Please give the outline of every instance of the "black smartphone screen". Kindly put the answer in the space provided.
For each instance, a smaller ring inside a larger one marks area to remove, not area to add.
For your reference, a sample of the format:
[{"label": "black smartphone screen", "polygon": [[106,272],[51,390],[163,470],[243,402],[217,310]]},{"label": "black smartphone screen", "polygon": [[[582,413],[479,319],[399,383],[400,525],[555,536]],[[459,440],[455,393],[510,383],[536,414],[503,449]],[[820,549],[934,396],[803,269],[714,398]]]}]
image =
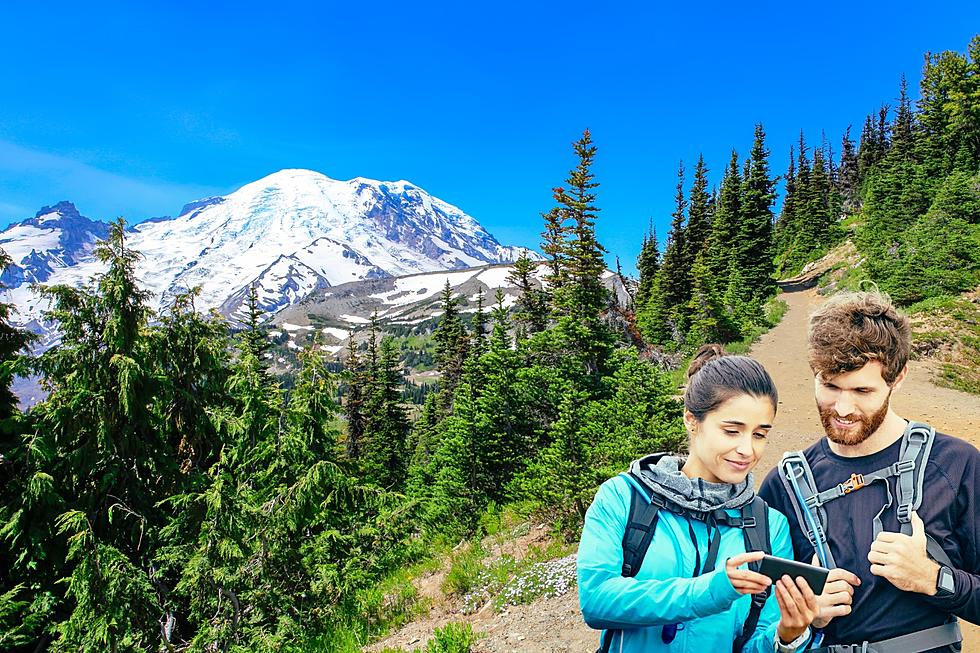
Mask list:
[{"label": "black smartphone screen", "polygon": [[816,595],[822,593],[829,571],[823,568],[791,560],[765,555],[762,560],[759,569],[760,573],[775,581],[779,579],[784,575],[788,575],[794,579],[799,576],[803,577]]}]

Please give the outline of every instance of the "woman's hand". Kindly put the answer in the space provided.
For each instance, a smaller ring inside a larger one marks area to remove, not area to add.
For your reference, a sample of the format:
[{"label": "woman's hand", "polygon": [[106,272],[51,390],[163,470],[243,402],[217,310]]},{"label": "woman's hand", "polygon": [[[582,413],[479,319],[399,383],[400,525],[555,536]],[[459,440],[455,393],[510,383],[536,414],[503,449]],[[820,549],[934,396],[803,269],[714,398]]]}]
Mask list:
[{"label": "woman's hand", "polygon": [[768,577],[748,569],[740,569],[739,566],[752,562],[760,561],[765,554],[761,551],[757,551],[740,554],[729,558],[726,562],[726,571],[729,579],[735,590],[741,594],[756,594],[764,591],[773,583]]},{"label": "woman's hand", "polygon": [[819,609],[816,597],[804,578],[798,577],[794,580],[785,574],[775,585],[775,592],[781,615],[777,628],[777,635],[783,644],[788,644],[802,635],[818,615]]}]

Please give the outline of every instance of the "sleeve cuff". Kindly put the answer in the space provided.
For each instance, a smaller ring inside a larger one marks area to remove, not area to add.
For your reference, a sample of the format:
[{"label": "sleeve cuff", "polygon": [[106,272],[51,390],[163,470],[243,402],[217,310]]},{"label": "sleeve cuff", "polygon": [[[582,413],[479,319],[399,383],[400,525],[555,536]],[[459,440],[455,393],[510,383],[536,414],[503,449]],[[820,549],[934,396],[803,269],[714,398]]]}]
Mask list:
[{"label": "sleeve cuff", "polygon": [[774,650],[778,653],[793,653],[805,645],[809,640],[812,632],[808,626],[805,631],[797,638],[788,644],[782,644],[779,639],[778,630],[774,635]]}]

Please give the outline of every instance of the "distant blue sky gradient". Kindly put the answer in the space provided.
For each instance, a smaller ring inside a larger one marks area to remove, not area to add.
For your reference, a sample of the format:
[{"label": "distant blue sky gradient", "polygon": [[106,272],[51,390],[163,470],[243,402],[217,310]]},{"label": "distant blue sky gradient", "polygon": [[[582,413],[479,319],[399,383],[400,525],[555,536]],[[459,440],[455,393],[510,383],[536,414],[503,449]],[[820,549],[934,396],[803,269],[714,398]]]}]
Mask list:
[{"label": "distant blue sky gradient", "polygon": [[176,212],[194,198],[227,192],[283,168],[311,168],[334,178],[407,179],[472,215],[504,244],[539,245],[540,213],[551,207],[551,190],[575,163],[570,144],[588,126],[599,149],[595,169],[599,183],[599,241],[631,271],[649,220],[666,236],[678,159],[691,168],[702,151],[717,185],[732,148],[747,154],[755,121],[765,124],[775,174],[784,172],[789,148],[802,128],[812,144],[825,132],[837,150],[845,126],[858,136],[865,115],[897,97],[900,75],[906,73],[915,96],[925,51],[963,50],[980,25],[979,2],[803,3],[618,3],[600,9],[597,2],[358,3],[281,1],[277,2],[197,3],[6,3],[0,24],[0,226],[31,216],[41,207],[67,198],[92,219],[123,215],[131,222]]}]

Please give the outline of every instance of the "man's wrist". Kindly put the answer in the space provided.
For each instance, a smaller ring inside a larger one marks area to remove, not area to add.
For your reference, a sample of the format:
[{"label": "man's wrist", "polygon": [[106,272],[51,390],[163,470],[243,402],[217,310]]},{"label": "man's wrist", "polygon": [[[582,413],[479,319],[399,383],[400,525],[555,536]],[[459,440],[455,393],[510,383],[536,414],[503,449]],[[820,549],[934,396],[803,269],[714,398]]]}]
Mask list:
[{"label": "man's wrist", "polygon": [[939,564],[933,560],[929,559],[926,566],[926,570],[923,575],[922,579],[922,583],[917,592],[930,596],[935,596],[938,591],[938,576],[941,568]]}]

